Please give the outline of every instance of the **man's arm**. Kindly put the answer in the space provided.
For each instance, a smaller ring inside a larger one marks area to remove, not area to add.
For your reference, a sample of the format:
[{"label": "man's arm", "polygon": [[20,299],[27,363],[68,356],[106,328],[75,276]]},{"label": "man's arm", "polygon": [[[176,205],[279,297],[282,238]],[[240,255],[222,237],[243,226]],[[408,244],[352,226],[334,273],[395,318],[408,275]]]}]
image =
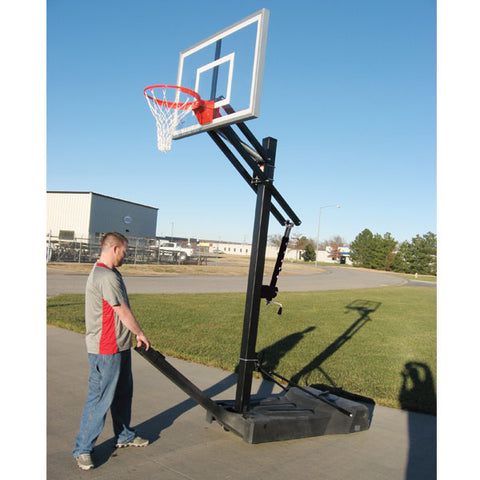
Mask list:
[{"label": "man's arm", "polygon": [[114,311],[120,319],[124,326],[129,329],[132,333],[136,335],[137,347],[140,347],[143,342],[146,346],[146,350],[148,350],[150,343],[144,333],[130,308],[128,307],[126,303],[121,303],[120,305],[116,305],[112,307]]}]

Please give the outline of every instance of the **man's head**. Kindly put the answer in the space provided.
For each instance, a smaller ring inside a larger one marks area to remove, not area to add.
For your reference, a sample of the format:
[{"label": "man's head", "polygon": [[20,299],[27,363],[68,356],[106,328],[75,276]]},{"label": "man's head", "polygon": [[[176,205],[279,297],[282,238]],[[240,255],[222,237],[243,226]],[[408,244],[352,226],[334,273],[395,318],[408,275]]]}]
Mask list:
[{"label": "man's head", "polygon": [[121,266],[126,255],[128,242],[127,238],[119,232],[108,232],[103,238],[101,244],[101,260],[111,267],[117,267]]}]

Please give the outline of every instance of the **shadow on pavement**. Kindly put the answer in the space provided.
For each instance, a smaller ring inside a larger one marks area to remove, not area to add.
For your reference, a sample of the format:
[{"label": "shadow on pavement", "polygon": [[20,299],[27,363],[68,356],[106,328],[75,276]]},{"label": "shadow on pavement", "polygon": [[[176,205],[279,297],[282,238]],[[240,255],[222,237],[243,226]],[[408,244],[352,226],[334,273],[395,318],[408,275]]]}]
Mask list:
[{"label": "shadow on pavement", "polygon": [[406,363],[401,374],[403,379],[399,394],[399,399],[402,409],[408,410],[408,424],[409,446],[406,480],[428,480],[436,478],[436,422],[431,421],[431,415],[436,415],[436,395],[433,377],[429,366],[423,363],[411,361]]}]

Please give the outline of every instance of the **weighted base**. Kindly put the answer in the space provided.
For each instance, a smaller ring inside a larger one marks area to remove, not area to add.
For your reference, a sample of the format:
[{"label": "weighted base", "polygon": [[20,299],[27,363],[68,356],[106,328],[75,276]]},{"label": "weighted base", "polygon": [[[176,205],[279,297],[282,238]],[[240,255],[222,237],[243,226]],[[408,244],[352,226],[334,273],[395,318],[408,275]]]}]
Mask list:
[{"label": "weighted base", "polygon": [[[146,351],[143,345],[134,349],[207,411],[207,421],[211,422],[215,420],[227,430],[231,430],[246,442],[252,444],[332,434],[343,434],[357,432],[368,429],[370,425],[374,407],[373,400],[322,385],[307,387],[292,387],[285,393],[259,400],[251,399],[249,411],[243,414],[234,410],[235,401],[215,402],[191,382],[165,359],[163,355],[151,347]],[[321,396],[323,401],[316,397]]]},{"label": "weighted base", "polygon": [[[344,391],[337,390],[336,395],[327,390],[323,391],[310,387],[303,387],[303,390],[293,387],[284,394],[250,402],[250,411],[244,414],[243,432],[235,431],[248,443],[253,444],[325,435],[334,434],[345,434],[363,431],[369,428],[373,414],[374,406],[373,400],[355,395],[354,397],[361,402],[346,398],[354,396],[345,392],[344,396],[339,395]],[[233,407],[234,401],[216,402],[224,408],[228,410]],[[330,405],[303,391],[307,390],[316,395],[320,394]],[[211,422],[216,419],[212,412],[207,411],[207,421]],[[332,405],[343,408],[353,415],[349,416],[336,409]]]}]

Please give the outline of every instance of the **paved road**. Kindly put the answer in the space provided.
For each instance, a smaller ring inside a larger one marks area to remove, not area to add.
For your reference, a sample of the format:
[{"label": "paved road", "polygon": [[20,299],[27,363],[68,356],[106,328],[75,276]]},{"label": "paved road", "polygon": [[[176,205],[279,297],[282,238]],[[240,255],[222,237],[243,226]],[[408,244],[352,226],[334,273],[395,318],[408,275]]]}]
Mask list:
[{"label": "paved road", "polygon": [[[277,285],[280,291],[311,291],[364,288],[401,285],[412,283],[398,276],[386,273],[346,268],[322,267],[322,273],[317,273],[302,275],[288,275],[280,276]],[[247,287],[247,276],[147,276],[127,275],[124,278],[129,293],[174,293],[245,292]],[[52,296],[62,293],[84,293],[87,275],[53,269],[47,269],[47,296]],[[270,278],[265,278],[265,284],[270,283]]]}]

